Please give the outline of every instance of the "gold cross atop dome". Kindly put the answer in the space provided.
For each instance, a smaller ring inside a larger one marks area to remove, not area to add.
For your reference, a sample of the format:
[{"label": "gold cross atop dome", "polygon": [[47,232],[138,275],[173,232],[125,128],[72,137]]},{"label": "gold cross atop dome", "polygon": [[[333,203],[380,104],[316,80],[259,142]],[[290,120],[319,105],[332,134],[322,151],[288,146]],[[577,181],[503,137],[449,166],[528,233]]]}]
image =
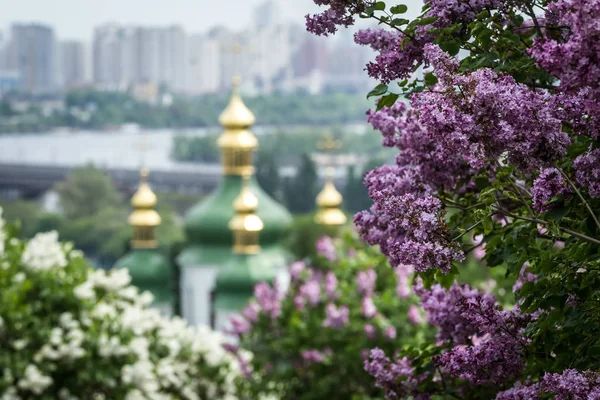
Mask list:
[{"label": "gold cross atop dome", "polygon": [[258,239],[259,232],[263,229],[264,225],[261,219],[256,214],[258,207],[258,199],[250,188],[250,175],[244,175],[242,186],[240,193],[234,201],[233,206],[235,215],[229,223],[229,227],[233,234],[234,241],[233,250],[235,254],[255,254],[260,251],[260,247]]},{"label": "gold cross atop dome", "polygon": [[329,132],[325,134],[324,133],[324,138],[321,140],[317,142],[317,148],[324,151],[329,152],[340,149],[342,146],[342,144],[340,140],[334,139],[333,135]]},{"label": "gold cross atop dome", "polygon": [[[254,173],[253,161],[253,154],[256,150],[258,146],[258,141],[256,137],[250,130],[251,126],[255,123],[255,116],[244,103],[240,93],[240,88],[241,79],[239,75],[235,75],[232,80],[232,92],[230,100],[227,106],[220,116],[219,121],[224,130],[217,142],[222,154],[222,163],[225,175],[236,175],[240,176],[251,175]],[[237,41],[233,47],[233,51],[239,53],[243,49]]]},{"label": "gold cross atop dome", "polygon": [[[328,165],[326,168],[325,178],[326,182],[322,190],[317,196],[316,201],[317,207],[317,211],[314,219],[317,224],[328,226],[340,226],[345,224],[347,220],[346,216],[340,208],[343,201],[343,197],[336,188],[333,182],[333,178],[334,172],[332,167]],[[342,144],[340,140],[336,140],[331,133],[326,133],[323,139],[316,144],[318,148],[329,153],[341,148]]]},{"label": "gold cross atop dome", "polygon": [[130,225],[134,226],[134,233],[132,243],[132,248],[153,248],[157,246],[157,242],[154,235],[154,228],[161,224],[161,217],[154,208],[157,202],[157,197],[148,184],[148,178],[149,172],[147,168],[140,169],[140,181],[139,188],[131,199],[131,203],[133,210],[128,219]]}]

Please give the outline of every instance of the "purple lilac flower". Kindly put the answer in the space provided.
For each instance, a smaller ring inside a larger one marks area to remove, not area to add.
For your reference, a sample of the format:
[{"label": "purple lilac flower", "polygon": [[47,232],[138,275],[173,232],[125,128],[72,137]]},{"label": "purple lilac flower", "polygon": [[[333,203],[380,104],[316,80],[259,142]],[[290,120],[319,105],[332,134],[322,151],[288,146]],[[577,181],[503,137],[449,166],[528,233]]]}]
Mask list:
[{"label": "purple lilac flower", "polygon": [[421,311],[418,306],[417,306],[413,304],[409,308],[407,315],[409,322],[415,325],[419,325],[423,323],[423,317]]},{"label": "purple lilac flower", "polygon": [[354,24],[354,15],[364,11],[365,7],[365,0],[313,0],[317,5],[330,7],[328,9],[319,14],[309,15],[305,15],[306,23],[306,28],[308,31],[318,35],[326,36],[334,34],[337,30],[337,26],[343,26],[347,27]]},{"label": "purple lilac flower", "polygon": [[512,289],[513,293],[516,292],[521,289],[526,282],[535,282],[537,279],[537,275],[531,273],[526,270],[531,266],[527,263],[524,263],[521,268],[518,278],[514,285]]},{"label": "purple lilac flower", "polygon": [[310,350],[304,351],[302,352],[301,356],[305,363],[309,365],[317,363],[321,363],[324,359],[325,357],[320,351],[312,349],[314,350]]},{"label": "purple lilac flower", "polygon": [[368,63],[366,68],[369,76],[377,80],[386,84],[394,80],[408,78],[415,71],[417,67],[423,60],[423,45],[432,39],[431,35],[420,35],[416,38],[409,40],[402,33],[379,28],[380,29],[362,29],[357,32],[354,37],[355,42],[360,45],[370,46],[377,54],[374,61]]},{"label": "purple lilac flower", "polygon": [[232,317],[231,317],[230,321],[231,325],[231,333],[232,333],[239,336],[244,334],[250,331],[252,326],[251,325],[249,321],[241,316],[237,315]]},{"label": "purple lilac flower", "polygon": [[376,337],[376,331],[375,327],[371,324],[365,324],[363,328],[364,330],[365,336],[369,339],[375,339]]},{"label": "purple lilac flower", "polygon": [[252,323],[257,322],[260,311],[260,307],[256,301],[252,300],[251,300],[246,308],[242,311],[242,315],[250,322]]},{"label": "purple lilac flower", "polygon": [[334,329],[339,329],[345,326],[349,323],[349,308],[345,305],[340,306],[339,309],[334,303],[328,303],[326,307],[326,318],[322,325],[325,327],[330,327]]},{"label": "purple lilac flower", "polygon": [[375,289],[376,282],[377,276],[376,271],[372,268],[365,271],[358,271],[356,279],[357,280],[358,292],[366,296],[370,296],[374,293]]},{"label": "purple lilac flower", "polygon": [[395,327],[393,326],[387,326],[385,330],[385,335],[388,340],[392,340],[396,339],[397,335],[397,331]]},{"label": "purple lilac flower", "polygon": [[254,296],[257,300],[260,307],[263,312],[268,315],[273,319],[277,318],[281,312],[281,296],[276,286],[272,288],[268,283],[264,282],[260,282],[255,286],[254,291]]},{"label": "purple lilac flower", "polygon": [[600,77],[600,68],[598,56],[600,52],[600,27],[597,22],[597,16],[600,12],[600,0],[559,0],[549,4],[546,15],[546,19],[554,24],[562,27],[563,32],[559,39],[551,39],[547,36],[537,37],[531,50],[531,54],[537,61],[539,65],[559,78],[561,87],[567,90],[575,91],[583,87],[590,86],[596,87]]},{"label": "purple lilac flower", "polygon": [[437,336],[438,342],[449,342],[459,345],[468,343],[471,336],[481,333],[481,329],[471,323],[471,321],[464,317],[461,305],[471,302],[487,304],[486,308],[496,307],[496,299],[492,296],[478,291],[466,285],[461,285],[454,283],[448,291],[438,284],[432,286],[431,290],[426,290],[419,286],[415,287],[415,293],[421,297],[421,304],[426,313],[428,321],[431,325],[440,328]]},{"label": "purple lilac flower", "polygon": [[292,263],[290,267],[290,275],[293,281],[298,281],[301,277],[302,271],[306,270],[306,266],[304,262],[300,261],[295,261],[297,262]]},{"label": "purple lilac flower", "polygon": [[314,279],[312,279],[300,286],[299,291],[299,295],[306,299],[311,306],[315,306],[319,303],[321,294],[321,287],[320,282]]},{"label": "purple lilac flower", "polygon": [[[510,76],[502,76],[486,68],[464,75],[458,74],[458,61],[443,51],[436,45],[426,45],[425,50],[425,57],[431,63],[439,80],[439,86],[435,92],[426,92],[415,94],[412,99],[412,105],[419,113],[419,121],[427,133],[436,139],[450,151],[466,160],[471,167],[477,169],[495,162],[502,153],[508,153],[508,160],[522,170],[531,171],[563,157],[570,142],[568,135],[562,131],[562,121],[557,117],[555,109],[548,101],[550,95],[530,90],[527,86],[518,83]],[[460,93],[455,89],[461,88]]]},{"label": "purple lilac flower", "polygon": [[531,190],[533,197],[533,206],[535,210],[541,213],[549,211],[551,207],[548,203],[555,195],[570,193],[570,189],[567,183],[557,168],[545,168],[542,169],[538,178],[534,180],[532,189]]},{"label": "purple lilac flower", "polygon": [[389,359],[381,349],[376,348],[371,350],[369,358],[364,361],[364,366],[366,371],[375,378],[377,387],[383,388],[388,399],[398,399],[411,397],[419,400],[431,398],[427,394],[419,392],[418,387],[419,382],[426,378],[426,375],[418,377],[414,373],[414,369],[406,357],[397,359],[393,361]]},{"label": "purple lilac flower", "polygon": [[336,250],[335,246],[331,237],[327,236],[324,236],[316,241],[316,250],[320,255],[324,257],[330,261],[336,261]]},{"label": "purple lilac flower", "polygon": [[575,177],[577,184],[587,189],[590,196],[594,198],[600,197],[600,149],[596,149],[576,158],[574,163]]},{"label": "purple lilac flower", "polygon": [[325,291],[329,299],[333,299],[334,301],[338,296],[336,289],[337,290],[338,281],[336,276],[335,275],[332,271],[328,271],[325,277]]},{"label": "purple lilac flower", "polygon": [[363,316],[367,318],[371,318],[375,316],[377,313],[377,309],[371,297],[364,297],[362,300],[362,310]]},{"label": "purple lilac flower", "polygon": [[407,193],[400,196],[390,196],[375,200],[374,204],[369,212],[363,212],[355,215],[355,223],[364,239],[371,245],[379,244],[382,252],[389,256],[390,264],[395,267],[401,264],[412,264],[416,271],[421,272],[431,269],[439,269],[445,272],[450,270],[451,262],[464,259],[464,255],[457,244],[452,242],[444,218],[444,212],[440,200],[432,196],[426,196],[420,197],[411,193]]},{"label": "purple lilac flower", "polygon": [[539,382],[531,384],[523,384],[519,382],[511,389],[498,393],[495,400],[517,400],[534,399],[543,394],[552,394],[556,400],[598,400],[600,397],[600,374],[592,371],[579,371],[572,369],[567,369],[560,373],[546,373]]},{"label": "purple lilac flower", "polygon": [[306,299],[302,296],[300,295],[296,295],[293,300],[295,307],[298,311],[303,311],[305,308],[306,303]]},{"label": "purple lilac flower", "polygon": [[[468,345],[468,340],[464,340],[465,345],[455,343],[454,347],[442,355],[434,362],[452,376],[474,384],[492,384],[501,385],[520,375],[524,367],[523,355],[524,349],[528,342],[522,332],[527,325],[535,316],[520,313],[520,308],[516,306],[510,311],[500,311],[494,297],[483,293],[465,291],[467,296],[457,299],[454,312],[460,313],[461,323],[468,324],[473,333],[470,337],[471,345]],[[444,321],[443,325],[448,326],[448,321]]]}]

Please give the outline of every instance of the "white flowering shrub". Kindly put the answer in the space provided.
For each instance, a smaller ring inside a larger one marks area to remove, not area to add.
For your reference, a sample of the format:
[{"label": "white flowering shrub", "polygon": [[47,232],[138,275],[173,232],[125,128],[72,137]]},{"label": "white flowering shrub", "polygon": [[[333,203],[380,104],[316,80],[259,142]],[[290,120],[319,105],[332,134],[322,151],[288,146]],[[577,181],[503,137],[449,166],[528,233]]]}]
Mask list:
[{"label": "white flowering shrub", "polygon": [[41,399],[81,400],[114,399],[136,400],[141,399],[235,399],[233,380],[241,373],[238,361],[222,347],[223,337],[207,328],[192,328],[179,318],[167,319],[148,306],[152,300],[151,293],[138,293],[137,288],[131,286],[127,270],[91,270],[82,255],[69,244],[60,244],[56,232],[39,234],[28,242],[19,241],[0,217],[0,400]]}]

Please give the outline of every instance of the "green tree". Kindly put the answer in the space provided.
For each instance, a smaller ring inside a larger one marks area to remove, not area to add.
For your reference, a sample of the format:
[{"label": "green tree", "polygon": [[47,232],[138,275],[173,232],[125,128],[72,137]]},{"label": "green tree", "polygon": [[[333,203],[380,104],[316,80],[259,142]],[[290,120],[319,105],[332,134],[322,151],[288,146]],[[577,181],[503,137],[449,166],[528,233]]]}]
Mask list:
[{"label": "green tree", "polygon": [[270,151],[259,151],[257,156],[256,165],[256,179],[263,190],[273,198],[279,198],[281,189],[281,181],[279,173],[279,167],[280,165],[274,152]]},{"label": "green tree", "polygon": [[65,216],[71,219],[94,216],[103,208],[118,207],[122,207],[122,201],[119,193],[114,186],[110,178],[101,170],[92,165],[73,169],[65,181],[58,183],[55,188],[60,198],[60,203]]},{"label": "green tree", "polygon": [[35,201],[19,200],[15,200],[17,201],[5,202],[0,203],[0,205],[3,209],[2,217],[10,222],[19,222],[21,229],[21,235],[25,237],[29,237],[35,234],[37,226],[36,225],[42,211],[39,205]]},{"label": "green tree", "polygon": [[307,213],[313,210],[315,206],[315,198],[317,194],[318,186],[318,178],[316,168],[312,160],[308,154],[304,154],[301,158],[296,177],[286,179],[284,185],[284,198],[290,212],[298,214]]}]

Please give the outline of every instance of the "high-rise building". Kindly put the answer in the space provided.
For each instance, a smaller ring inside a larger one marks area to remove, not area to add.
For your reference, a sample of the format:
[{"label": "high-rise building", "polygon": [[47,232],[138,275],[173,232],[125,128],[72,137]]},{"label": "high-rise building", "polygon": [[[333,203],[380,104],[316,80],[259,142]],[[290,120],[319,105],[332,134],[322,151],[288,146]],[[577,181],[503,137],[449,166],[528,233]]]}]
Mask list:
[{"label": "high-rise building", "polygon": [[53,28],[40,24],[13,24],[11,28],[11,35],[6,54],[7,69],[19,71],[22,83],[22,90],[35,94],[51,93],[59,90],[58,52],[58,48]]},{"label": "high-rise building", "polygon": [[[368,50],[365,48],[339,41],[330,50],[330,62],[327,67],[327,71],[326,86],[331,89],[342,90],[361,93],[369,90],[369,87],[373,85],[368,76],[364,71],[364,69],[368,59],[367,54]],[[338,62],[333,60],[344,60],[344,62]]]},{"label": "high-rise building", "polygon": [[123,31],[120,26],[113,24],[106,24],[95,29],[93,43],[93,79],[95,84],[105,87],[115,88],[121,85],[125,77],[123,65],[123,56],[128,53],[123,51]]},{"label": "high-rise building", "polygon": [[59,43],[60,65],[60,69],[61,81],[66,89],[81,86],[85,81],[86,68],[85,63],[85,46],[83,42],[75,41],[63,41]]},{"label": "high-rise building", "polygon": [[166,85],[170,90],[181,91],[185,88],[186,60],[186,34],[180,26],[162,27],[124,27],[117,25],[111,24],[96,28],[94,39],[94,79],[95,83],[106,86],[126,87],[133,84],[150,83],[158,85]]},{"label": "high-rise building", "polygon": [[194,95],[208,94],[218,92],[221,84],[221,51],[219,42],[205,35],[198,34],[192,35],[188,38],[188,55],[186,77],[186,93]]},{"label": "high-rise building", "polygon": [[159,66],[159,78],[158,82],[164,84],[171,90],[180,92],[185,90],[186,84],[186,62],[188,58],[187,51],[187,36],[184,30],[179,26],[171,26],[161,30],[159,50],[160,55]]},{"label": "high-rise building", "polygon": [[277,0],[266,0],[254,9],[254,28],[259,30],[267,27],[276,25],[281,24],[281,14],[282,16],[280,5]]},{"label": "high-rise building", "polygon": [[262,92],[270,92],[277,88],[285,76],[285,71],[291,66],[291,57],[289,31],[285,25],[269,25],[258,30],[251,35],[251,42],[250,49],[253,59],[252,72],[256,87]]}]

